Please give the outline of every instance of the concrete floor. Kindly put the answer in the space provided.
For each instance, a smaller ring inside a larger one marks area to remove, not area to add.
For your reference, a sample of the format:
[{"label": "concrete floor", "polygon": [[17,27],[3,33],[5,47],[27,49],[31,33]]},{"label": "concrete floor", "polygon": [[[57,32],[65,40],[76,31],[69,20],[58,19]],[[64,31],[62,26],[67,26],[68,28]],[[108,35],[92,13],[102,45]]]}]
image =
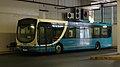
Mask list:
[{"label": "concrete floor", "polygon": [[93,55],[103,54],[107,53],[116,52],[116,49],[102,49],[100,50],[95,51],[97,50],[80,51],[78,52],[79,51],[75,52],[68,52],[61,54],[55,55],[57,54],[41,55],[32,55],[34,56],[26,55],[11,54],[9,55],[0,55],[0,67],[120,67],[120,61],[110,60],[89,60],[89,57]]}]

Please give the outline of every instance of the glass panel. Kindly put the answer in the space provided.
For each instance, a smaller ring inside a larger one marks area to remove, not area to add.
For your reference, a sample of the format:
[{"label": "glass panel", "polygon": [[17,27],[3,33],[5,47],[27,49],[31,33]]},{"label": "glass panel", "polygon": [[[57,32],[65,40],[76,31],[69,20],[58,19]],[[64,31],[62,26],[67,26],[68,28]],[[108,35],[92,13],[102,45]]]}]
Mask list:
[{"label": "glass panel", "polygon": [[94,37],[93,36],[93,28],[91,26],[89,29],[90,38]]},{"label": "glass panel", "polygon": [[103,18],[105,23],[112,23],[112,8],[110,7],[105,7],[104,10],[104,15],[103,13],[104,18]]},{"label": "glass panel", "polygon": [[84,34],[84,27],[80,27],[80,38],[84,38],[85,37]]},{"label": "glass panel", "polygon": [[58,39],[61,35],[63,31],[64,27],[64,24],[62,23],[52,23],[53,33],[53,37],[54,39]]},{"label": "glass panel", "polygon": [[94,27],[94,37],[96,38],[100,36],[100,28],[98,27]]},{"label": "glass panel", "polygon": [[76,31],[76,38],[80,38],[80,29],[77,28]]},{"label": "glass panel", "polygon": [[20,42],[29,42],[33,40],[35,36],[36,22],[38,21],[34,19],[23,19],[18,22],[18,26],[17,30],[18,28],[17,33],[17,37]]},{"label": "glass panel", "polygon": [[52,27],[51,23],[43,22],[39,22],[38,27],[38,32],[37,37],[38,35],[37,39],[38,37],[38,42],[39,46],[41,44],[48,44],[52,43],[52,37],[53,39],[52,32]]},{"label": "glass panel", "polygon": [[52,28],[51,23],[50,25],[46,27],[46,36],[47,44],[53,43],[52,42],[53,35],[52,32]]},{"label": "glass panel", "polygon": [[108,37],[111,37],[112,31],[112,27],[108,27]]},{"label": "glass panel", "polygon": [[45,40],[46,42],[45,37],[45,28],[41,26],[40,27],[39,31],[40,29],[40,44],[45,44]]},{"label": "glass panel", "polygon": [[107,23],[111,23],[112,22],[111,18],[107,19],[109,18],[103,18],[105,19],[104,22]]},{"label": "glass panel", "polygon": [[100,10],[94,10],[94,21],[97,22],[101,22],[101,19]]},{"label": "glass panel", "polygon": [[101,37],[108,37],[108,32],[107,28],[102,28],[101,33]]},{"label": "glass panel", "polygon": [[114,22],[112,23],[117,23],[117,6],[114,6],[113,9],[113,16]]},{"label": "glass panel", "polygon": [[84,31],[86,32],[84,32],[85,36],[85,38],[90,38],[89,30],[88,27],[87,28],[86,27]]},{"label": "glass panel", "polygon": [[71,38],[75,38],[75,34],[76,32],[75,28],[71,28],[73,29],[69,29],[69,37]]}]

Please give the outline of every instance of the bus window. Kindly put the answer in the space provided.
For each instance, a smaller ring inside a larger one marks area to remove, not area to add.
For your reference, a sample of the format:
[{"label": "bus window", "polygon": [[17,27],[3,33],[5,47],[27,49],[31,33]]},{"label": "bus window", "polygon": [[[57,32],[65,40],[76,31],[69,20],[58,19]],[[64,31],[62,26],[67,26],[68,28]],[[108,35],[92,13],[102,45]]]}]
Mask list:
[{"label": "bus window", "polygon": [[76,28],[76,38],[80,38],[80,29],[78,28]]},{"label": "bus window", "polygon": [[111,28],[109,27],[104,28],[104,26],[101,30],[101,37],[105,38],[110,37],[111,37]]},{"label": "bus window", "polygon": [[76,31],[76,38],[91,38],[92,36],[93,31],[91,27],[82,27],[78,28],[77,26]]},{"label": "bus window", "polygon": [[107,28],[102,28],[101,31],[101,37],[105,38],[108,37],[108,32]]},{"label": "bus window", "polygon": [[64,38],[76,38],[76,28],[71,26],[69,26],[64,36]]},{"label": "bus window", "polygon": [[71,38],[75,38],[75,28],[70,28],[72,29],[69,29],[68,37]]},{"label": "bus window", "polygon": [[85,27],[84,30],[85,37],[83,38],[90,38],[90,29],[87,27]]},{"label": "bus window", "polygon": [[56,23],[52,23],[53,34],[53,38],[56,39],[58,39],[61,35],[62,33],[64,28],[64,24],[58,23],[60,24]]},{"label": "bus window", "polygon": [[91,27],[89,27],[89,38],[92,38],[93,36],[93,28]]},{"label": "bus window", "polygon": [[88,27],[80,27],[80,38],[91,38],[91,29]]},{"label": "bus window", "polygon": [[100,36],[100,27],[94,27],[94,33],[93,37],[95,38],[99,38]]},{"label": "bus window", "polygon": [[108,27],[108,37],[111,37],[112,28],[110,27]]},{"label": "bus window", "polygon": [[84,27],[80,27],[80,38],[84,38],[85,37],[84,32]]},{"label": "bus window", "polygon": [[73,30],[69,30],[69,37],[73,37]]}]

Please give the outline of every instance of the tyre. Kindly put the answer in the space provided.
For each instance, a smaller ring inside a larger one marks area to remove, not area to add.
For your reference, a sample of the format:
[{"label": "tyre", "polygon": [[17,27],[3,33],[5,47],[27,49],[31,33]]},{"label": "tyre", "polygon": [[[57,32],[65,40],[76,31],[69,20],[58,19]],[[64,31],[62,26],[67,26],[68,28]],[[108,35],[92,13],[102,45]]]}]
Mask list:
[{"label": "tyre", "polygon": [[96,50],[99,50],[101,47],[99,42],[96,42],[95,47]]},{"label": "tyre", "polygon": [[58,54],[62,53],[63,49],[62,45],[61,44],[57,44],[55,47],[55,52]]}]

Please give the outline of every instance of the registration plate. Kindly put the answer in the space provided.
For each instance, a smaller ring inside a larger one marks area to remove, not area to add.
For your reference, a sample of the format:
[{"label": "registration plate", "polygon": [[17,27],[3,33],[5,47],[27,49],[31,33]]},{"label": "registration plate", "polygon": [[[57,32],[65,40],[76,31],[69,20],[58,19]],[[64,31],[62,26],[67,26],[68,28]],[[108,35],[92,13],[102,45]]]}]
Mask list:
[{"label": "registration plate", "polygon": [[29,51],[27,49],[23,49],[23,51]]}]

